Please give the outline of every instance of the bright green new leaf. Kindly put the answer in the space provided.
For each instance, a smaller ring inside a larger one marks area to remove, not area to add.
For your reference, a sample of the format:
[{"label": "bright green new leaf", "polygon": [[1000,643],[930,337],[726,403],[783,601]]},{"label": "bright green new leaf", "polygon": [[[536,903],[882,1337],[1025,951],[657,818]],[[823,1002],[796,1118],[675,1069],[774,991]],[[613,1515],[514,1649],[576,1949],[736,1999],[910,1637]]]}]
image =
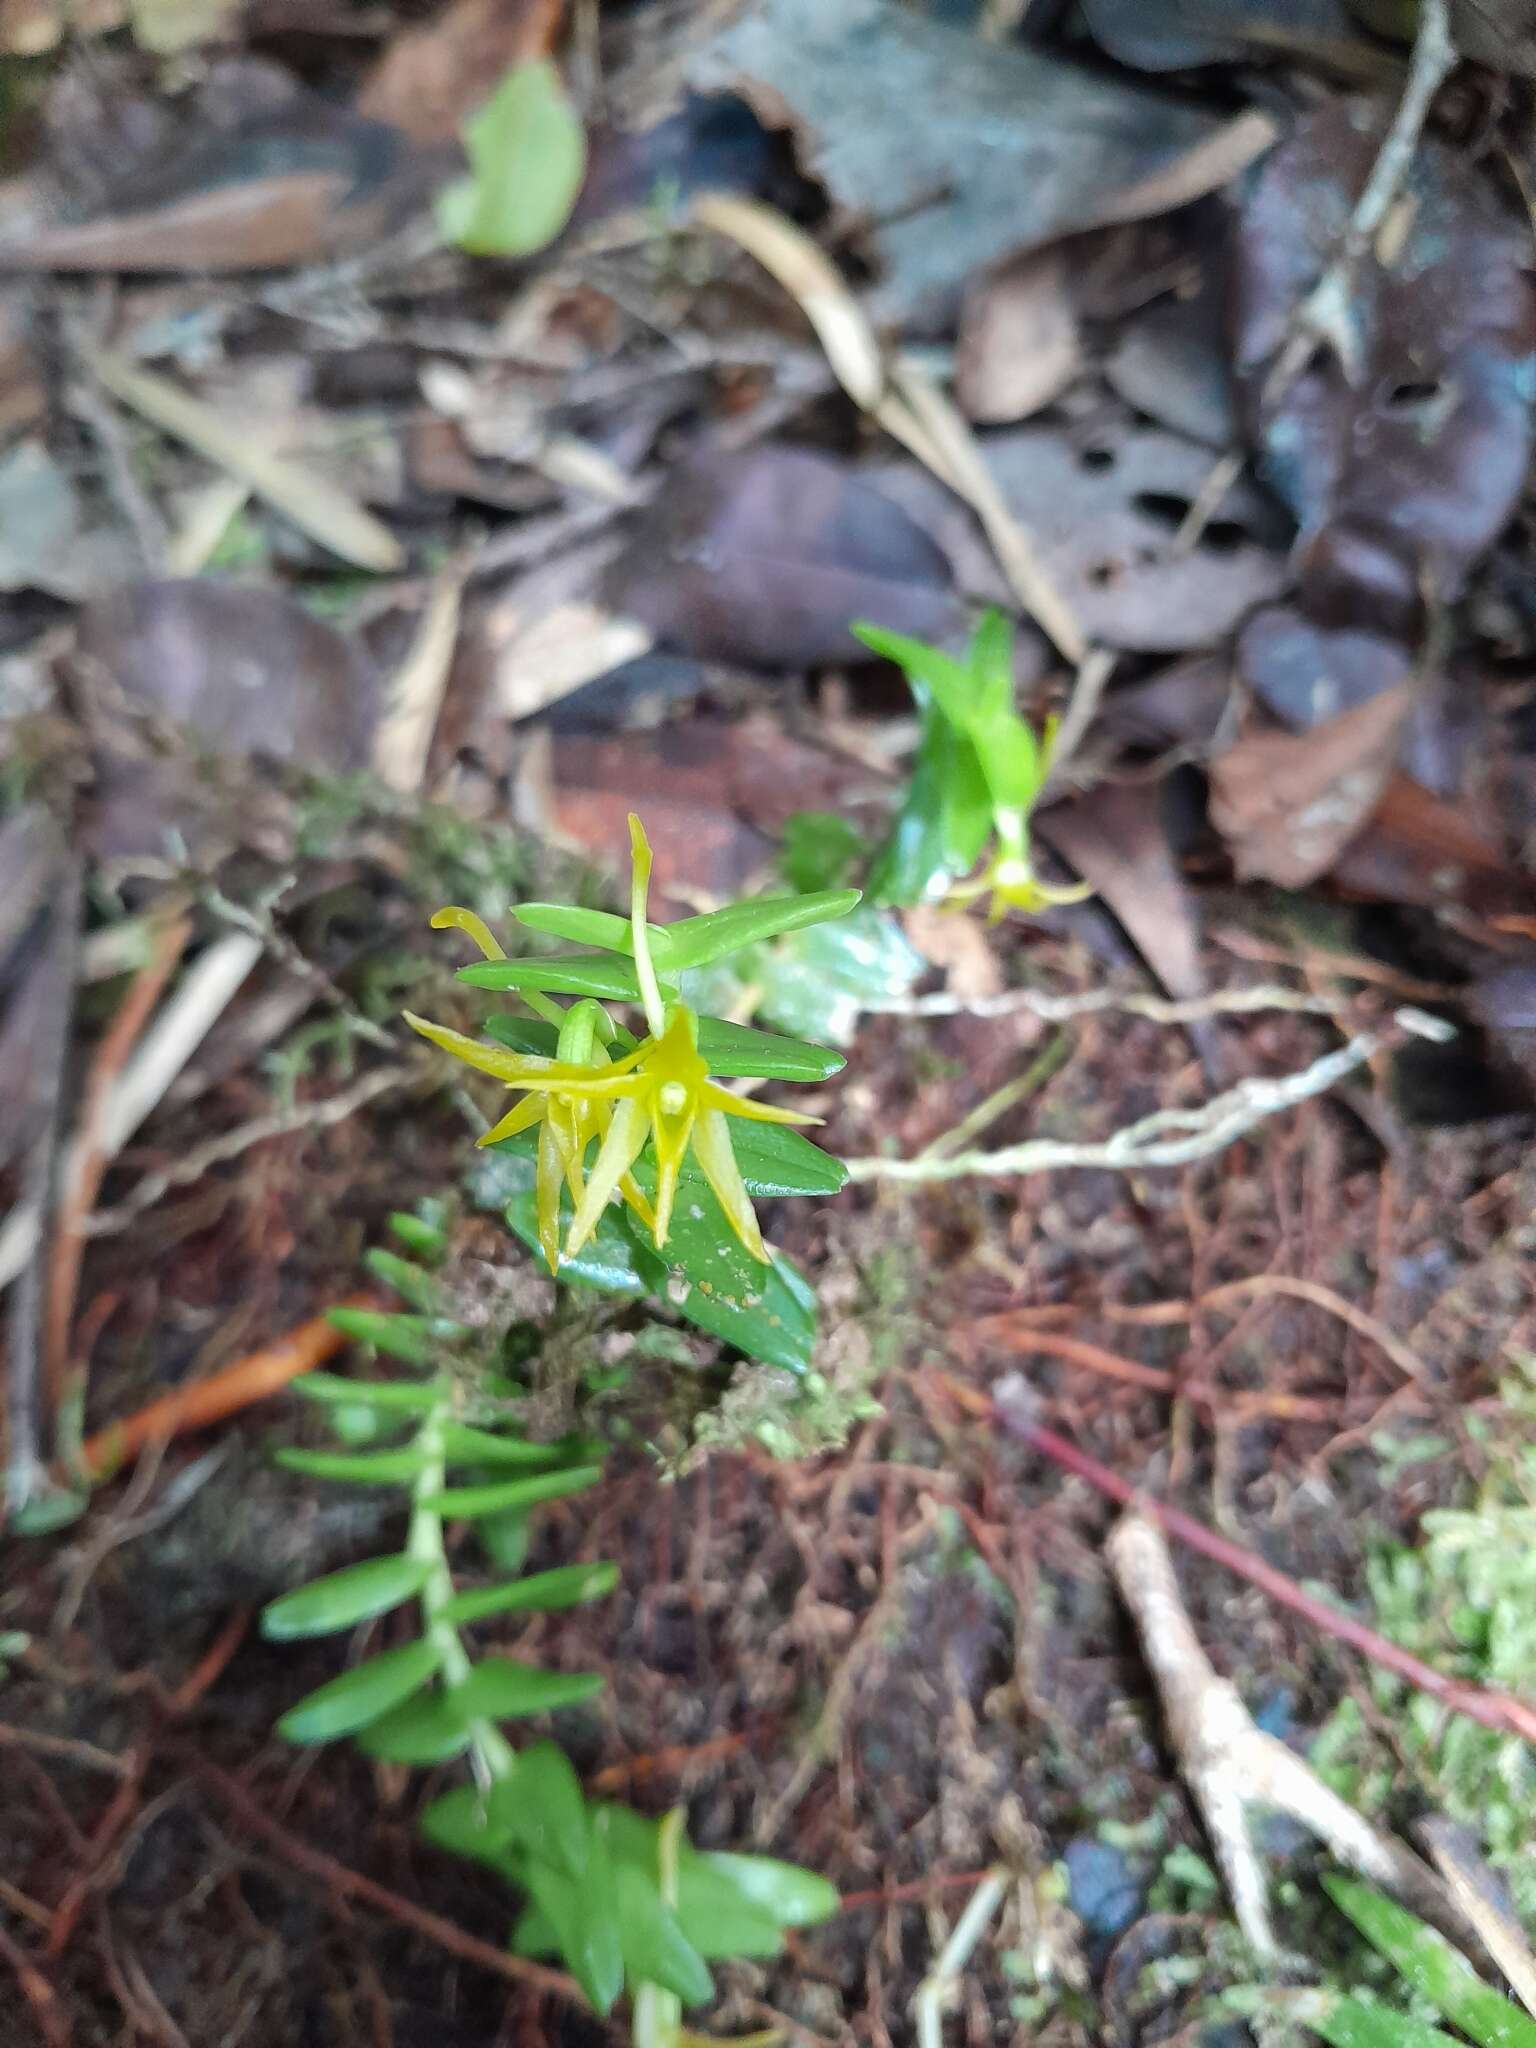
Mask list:
[{"label": "bright green new leaf", "polygon": [[976,685],[970,666],[917,639],[862,622],[851,625],[852,634],[878,655],[901,668],[910,681],[916,678],[928,688],[942,712],[957,727],[965,730],[975,706]]},{"label": "bright green new leaf", "polygon": [[445,1426],[444,1447],[449,1464],[506,1465],[528,1468],[545,1468],[561,1463],[564,1454],[558,1445],[532,1443],[522,1438],[455,1423]]},{"label": "bright green new leaf", "polygon": [[329,1311],[328,1320],[346,1335],[404,1363],[427,1367],[437,1362],[442,1346],[467,1335],[465,1326],[451,1319],[395,1312],[378,1312],[355,1308],[337,1308]]},{"label": "bright green new leaf", "polygon": [[[700,1016],[697,1048],[708,1064],[711,1074],[726,1078],[751,1077],[811,1083],[821,1082],[840,1072],[847,1063],[842,1055],[829,1048],[716,1018]],[[739,1148],[742,1134],[733,1133]]]},{"label": "bright green new leaf", "polygon": [[603,1688],[602,1674],[552,1671],[499,1656],[488,1658],[476,1665],[460,1691],[474,1714],[493,1720],[521,1717],[548,1712],[587,1701]]},{"label": "bright green new leaf", "polygon": [[810,1870],[775,1858],[722,1852],[696,1852],[716,1878],[735,1887],[742,1895],[784,1927],[802,1927],[816,1924],[834,1915],[841,1906],[836,1886]]},{"label": "bright green new leaf", "polygon": [[1464,2048],[1454,2037],[1415,2017],[1391,2007],[1328,1989],[1272,1993],[1264,1998],[1261,2010],[1300,2024],[1319,2034],[1333,2048]]},{"label": "bright green new leaf", "polygon": [[602,1477],[601,1465],[587,1465],[539,1474],[520,1479],[449,1488],[421,1499],[419,1505],[449,1518],[470,1518],[516,1510],[586,1490]]},{"label": "bright green new leaf", "polygon": [[443,1610],[444,1619],[461,1626],[505,1613],[555,1611],[609,1595],[618,1583],[618,1566],[605,1562],[562,1566],[490,1587],[467,1590],[452,1597]]},{"label": "bright green new leaf", "polygon": [[418,1593],[428,1574],[430,1562],[404,1555],[373,1559],[332,1573],[269,1603],[262,1613],[262,1633],[273,1641],[333,1633],[385,1612]]},{"label": "bright green new leaf", "polygon": [[868,892],[872,902],[913,905],[940,895],[974,867],[993,827],[993,800],[973,741],[946,718],[926,690],[912,683],[922,720],[919,744],[903,806],[870,872]]},{"label": "bright green new leaf", "polygon": [[373,1275],[395,1291],[416,1311],[430,1317],[441,1317],[443,1293],[440,1281],[417,1263],[381,1247],[373,1247],[366,1252],[363,1263]]},{"label": "bright green new leaf", "polygon": [[305,1398],[329,1406],[357,1406],[385,1413],[425,1413],[438,1405],[444,1396],[440,1382],[366,1381],[321,1371],[314,1371],[303,1375],[291,1383],[293,1391]]},{"label": "bright green new leaf", "polygon": [[420,1816],[420,1830],[427,1840],[451,1853],[498,1866],[511,1835],[491,1819],[484,1794],[477,1786],[459,1785],[432,1801]]},{"label": "bright green new leaf", "polygon": [[448,1237],[437,1216],[441,1205],[434,1202],[422,1205],[426,1213],[392,1212],[388,1219],[389,1228],[405,1247],[418,1258],[430,1262],[440,1259],[447,1249]]},{"label": "bright green new leaf", "polygon": [[[592,1829],[587,1862],[579,1882],[553,1862],[527,1859],[524,1877],[540,1917],[554,1938],[554,1943],[599,2014],[607,2014],[623,1988],[624,1970],[612,1865],[600,1831]],[[520,1944],[527,1934],[540,1941],[542,1931],[521,1921],[513,1939]]]},{"label": "bright green new leaf", "polygon": [[596,954],[479,962],[458,970],[456,979],[468,985],[494,991],[530,989],[545,992],[633,1002],[640,1001],[640,990],[633,965],[621,956]]},{"label": "bright green new leaf", "polygon": [[354,1733],[377,1720],[418,1691],[437,1670],[440,1660],[438,1648],[429,1640],[420,1640],[377,1655],[306,1696],[278,1722],[278,1731],[291,1743],[316,1744]]},{"label": "bright green new leaf", "polygon": [[368,1452],[327,1452],[293,1448],[279,1449],[275,1461],[284,1468],[307,1476],[346,1483],[373,1484],[400,1484],[417,1478],[426,1465],[423,1453],[414,1443],[400,1448]]},{"label": "bright green new leaf", "polygon": [[1329,1874],[1322,1882],[1333,1900],[1372,1945],[1388,1958],[1407,1982],[1483,2048],[1536,2048],[1536,2019],[1526,2015],[1485,1982],[1451,1943],[1394,1901],[1352,1878]]},{"label": "bright green new leaf", "polygon": [[[536,901],[513,906],[513,915],[525,928],[573,943],[589,945],[622,955],[633,955],[633,936],[630,920],[615,914],[581,907]],[[662,928],[651,925],[649,929],[653,947],[658,943]]]},{"label": "bright green new leaf", "polygon": [[700,916],[684,919],[663,928],[666,944],[658,965],[671,975],[706,966],[748,946],[796,930],[846,916],[861,901],[861,891],[849,889],[779,897],[762,897],[734,904]]},{"label": "bright green new leaf", "polygon": [[615,1877],[620,1937],[627,1972],[631,1983],[657,1983],[689,2005],[706,2003],[713,1995],[713,1980],[702,1957],[683,1932],[676,1913],[661,1897],[656,1877],[626,1860],[616,1865]]},{"label": "bright green new leaf", "polygon": [[492,1822],[534,1860],[554,1863],[578,1880],[589,1861],[591,1842],[586,1803],[576,1774],[564,1752],[555,1744],[546,1740],[519,1752],[511,1778],[497,1783],[490,1792]]},{"label": "bright green new leaf", "polygon": [[527,256],[547,246],[565,228],[585,174],[586,144],[582,125],[555,66],[544,58],[515,67],[464,129],[464,144],[471,168],[470,176],[449,186],[437,199],[436,218],[444,237],[477,256]]},{"label": "bright green new leaf", "polygon": [[462,1696],[463,1688],[419,1694],[363,1730],[355,1737],[360,1750],[377,1760],[428,1767],[448,1761],[466,1750],[471,1737],[473,1716]]}]

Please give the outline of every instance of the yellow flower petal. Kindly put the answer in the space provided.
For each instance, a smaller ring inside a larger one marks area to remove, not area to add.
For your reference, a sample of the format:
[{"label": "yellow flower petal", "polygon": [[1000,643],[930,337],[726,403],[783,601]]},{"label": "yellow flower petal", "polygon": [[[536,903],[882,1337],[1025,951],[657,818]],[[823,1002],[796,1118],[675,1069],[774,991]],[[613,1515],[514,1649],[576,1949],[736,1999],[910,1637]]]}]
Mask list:
[{"label": "yellow flower petal", "polygon": [[494,1145],[527,1129],[544,1117],[548,1106],[543,1098],[536,1095],[528,1095],[477,1140],[479,1147]]},{"label": "yellow flower petal", "polygon": [[735,1094],[712,1081],[705,1081],[700,1092],[701,1105],[749,1121],[786,1125],[819,1125],[825,1120],[809,1114],[759,1102],[754,1099]]},{"label": "yellow flower petal", "polygon": [[738,1238],[753,1257],[767,1264],[768,1258],[753,1209],[734,1152],[725,1113],[706,1107],[699,1116],[693,1133],[693,1147],[698,1163]]},{"label": "yellow flower petal", "polygon": [[593,1233],[607,1203],[643,1148],[648,1132],[648,1116],[642,1103],[628,1096],[620,1102],[595,1159],[567,1239],[566,1256],[574,1256]]},{"label": "yellow flower petal", "polygon": [[466,1063],[513,1086],[528,1086],[554,1066],[554,1062],[540,1057],[516,1054],[507,1049],[484,1044],[461,1033],[429,1022],[407,1011],[402,1014],[410,1026],[433,1043]]},{"label": "yellow flower petal", "polygon": [[564,1163],[557,1133],[551,1120],[546,1120],[540,1135],[537,1158],[535,1184],[536,1221],[539,1244],[551,1273],[557,1273],[559,1261],[560,1196],[564,1174]]}]

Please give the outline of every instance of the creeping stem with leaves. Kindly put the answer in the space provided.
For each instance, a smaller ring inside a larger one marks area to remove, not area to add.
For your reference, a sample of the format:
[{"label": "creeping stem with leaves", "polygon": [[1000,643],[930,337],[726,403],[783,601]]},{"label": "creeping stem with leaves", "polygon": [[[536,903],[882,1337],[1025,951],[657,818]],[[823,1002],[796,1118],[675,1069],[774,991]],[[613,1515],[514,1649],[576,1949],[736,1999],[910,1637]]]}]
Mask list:
[{"label": "creeping stem with leaves", "polygon": [[[463,1756],[471,1779],[434,1799],[421,1820],[435,1845],[488,1866],[527,1897],[511,1939],[521,1953],[559,1955],[595,2008],[604,2013],[627,1991],[639,2048],[680,2048],[682,2007],[712,1997],[711,1959],[776,1954],[785,1928],[823,1919],[837,1904],[832,1886],[810,1873],[771,1859],[699,1852],[685,1840],[681,1812],[656,1823],[613,1802],[588,1801],[563,1750],[548,1740],[515,1750],[500,1724],[587,1701],[603,1684],[598,1674],[556,1671],[476,1648],[474,1630],[494,1618],[564,1609],[611,1593],[618,1575],[611,1563],[581,1563],[522,1574],[531,1517],[542,1504],[588,1490],[601,1475],[602,1445],[574,1436],[550,1443],[530,1442],[517,1420],[526,1388],[505,1373],[483,1334],[451,1316],[449,1296],[427,1265],[447,1249],[441,1227],[431,1218],[396,1216],[392,1224],[419,1260],[375,1251],[369,1266],[411,1304],[407,1312],[335,1311],[340,1327],[410,1371],[411,1377],[362,1379],[316,1371],[294,1385],[321,1409],[346,1448],[280,1452],[284,1465],[314,1478],[403,1488],[409,1508],[399,1552],[353,1565],[282,1596],[264,1611],[264,1633],[279,1641],[340,1633],[414,1605],[415,1632],[323,1684],[286,1713],[279,1730],[294,1743],[315,1744],[350,1736],[370,1758],[433,1767]],[[447,1521],[471,1525],[496,1579],[460,1590],[443,1537]]]}]

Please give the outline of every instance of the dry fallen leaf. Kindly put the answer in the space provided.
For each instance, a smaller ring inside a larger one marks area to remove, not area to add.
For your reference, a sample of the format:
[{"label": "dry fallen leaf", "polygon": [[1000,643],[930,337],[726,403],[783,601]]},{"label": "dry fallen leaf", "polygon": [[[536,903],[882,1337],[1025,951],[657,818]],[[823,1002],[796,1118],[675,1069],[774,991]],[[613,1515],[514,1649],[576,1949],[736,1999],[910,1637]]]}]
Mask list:
[{"label": "dry fallen leaf", "polygon": [[1081,334],[1069,287],[1067,262],[1061,249],[1052,247],[1015,260],[987,278],[967,296],[961,319],[955,370],[955,394],[965,414],[983,424],[1011,423],[1024,419],[1062,394],[1082,366]]},{"label": "dry fallen leaf", "polygon": [[1398,685],[1300,735],[1251,727],[1210,764],[1210,816],[1228,844],[1239,876],[1268,879],[1285,888],[1302,888],[1327,873],[1377,808],[1394,769],[1401,730],[1412,700],[1408,685]]},{"label": "dry fallen leaf", "polygon": [[563,11],[562,0],[455,0],[424,23],[399,32],[360,88],[356,103],[358,113],[393,126],[419,143],[434,144],[457,140],[464,121],[482,105],[508,70],[548,54]]}]

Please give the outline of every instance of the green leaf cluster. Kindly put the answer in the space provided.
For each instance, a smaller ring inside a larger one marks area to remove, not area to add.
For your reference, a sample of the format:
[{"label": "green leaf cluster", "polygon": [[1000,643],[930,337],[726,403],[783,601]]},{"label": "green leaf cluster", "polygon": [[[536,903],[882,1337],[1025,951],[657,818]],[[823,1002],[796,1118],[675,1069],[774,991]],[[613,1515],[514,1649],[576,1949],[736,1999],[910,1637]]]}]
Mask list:
[{"label": "green leaf cluster", "polygon": [[873,900],[909,905],[945,894],[974,867],[991,840],[996,854],[982,885],[1029,909],[1053,898],[1032,880],[1028,855],[1028,822],[1050,773],[1052,726],[1038,734],[1018,713],[1014,700],[1013,629],[1005,615],[993,609],[982,617],[963,661],[918,640],[871,625],[857,623],[852,630],[872,651],[902,668],[922,720],[920,738],[905,802],[871,872],[869,892]]},{"label": "green leaf cluster", "polygon": [[[433,1767],[467,1755],[475,1780],[440,1795],[425,1812],[423,1830],[436,1845],[490,1866],[527,1897],[512,1938],[519,1952],[559,1956],[600,2013],[627,1991],[657,2040],[679,2038],[681,2026],[653,2021],[712,1997],[711,1960],[777,1953],[785,1930],[826,1917],[837,1906],[836,1892],[813,1874],[771,1859],[699,1853],[682,1838],[680,1815],[658,1824],[614,1803],[588,1801],[565,1754],[549,1739],[515,1751],[503,1732],[504,1723],[585,1703],[602,1685],[597,1673],[555,1671],[475,1646],[470,1630],[499,1615],[555,1611],[608,1595],[618,1578],[611,1563],[565,1565],[523,1575],[531,1518],[545,1502],[582,1493],[601,1477],[601,1447],[573,1435],[551,1443],[530,1442],[517,1421],[516,1382],[466,1368],[475,1334],[450,1314],[445,1289],[425,1266],[445,1245],[432,1219],[396,1217],[396,1233],[417,1258],[376,1251],[369,1263],[410,1305],[399,1312],[335,1310],[337,1325],[412,1376],[364,1378],[316,1371],[293,1383],[342,1439],[337,1450],[282,1450],[279,1462],[306,1477],[404,1489],[411,1507],[406,1538],[398,1553],[354,1563],[285,1594],[264,1609],[262,1631],[274,1642],[334,1635],[408,1611],[410,1632],[310,1692],[284,1715],[278,1729],[291,1742],[309,1745],[349,1737],[371,1758]],[[487,1584],[459,1587],[449,1566],[443,1523],[469,1522],[495,1575]]]},{"label": "green leaf cluster", "polygon": [[543,58],[514,67],[463,130],[471,175],[448,186],[437,199],[437,223],[444,237],[474,255],[512,257],[530,256],[554,240],[568,222],[586,171],[585,133],[555,65]]}]

